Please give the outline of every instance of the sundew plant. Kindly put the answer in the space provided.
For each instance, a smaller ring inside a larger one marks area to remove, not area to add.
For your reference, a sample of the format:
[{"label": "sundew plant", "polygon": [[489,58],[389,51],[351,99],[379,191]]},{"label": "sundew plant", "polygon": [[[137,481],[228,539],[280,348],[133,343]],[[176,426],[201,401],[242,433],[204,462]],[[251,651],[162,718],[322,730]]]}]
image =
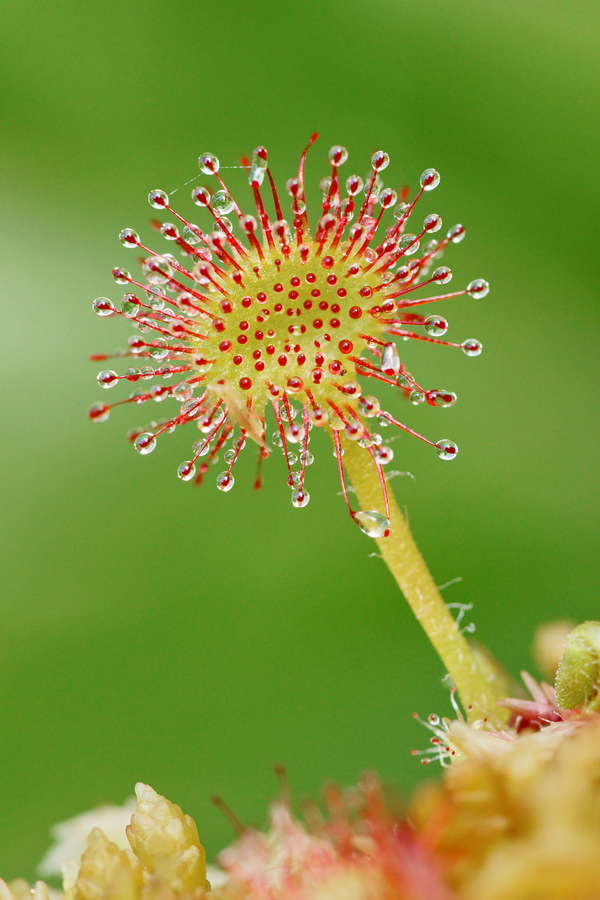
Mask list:
[{"label": "sundew plant", "polygon": [[[243,449],[252,444],[257,456],[256,487],[260,487],[262,463],[274,448],[282,453],[293,506],[304,508],[310,501],[308,469],[314,463],[310,431],[320,427],[330,436],[337,461],[342,493],[353,521],[380,544],[382,554],[453,678],[466,707],[477,709],[488,691],[480,667],[447,610],[387,486],[385,470],[394,453],[381,434],[391,427],[407,432],[430,446],[441,460],[454,460],[459,448],[448,438],[433,440],[420,435],[385,410],[385,394],[401,392],[410,403],[442,408],[454,406],[456,395],[445,387],[423,386],[413,372],[414,345],[423,341],[476,357],[483,351],[480,342],[470,337],[457,344],[444,338],[449,323],[430,306],[441,300],[487,297],[489,284],[479,277],[458,290],[450,290],[451,268],[437,263],[448,246],[463,241],[466,228],[456,223],[444,233],[440,216],[420,208],[441,180],[437,170],[425,169],[415,196],[383,185],[391,158],[382,150],[371,155],[369,176],[343,175],[349,152],[339,145],[328,150],[328,174],[321,182],[323,200],[316,223],[310,222],[305,189],[306,155],[318,135],[313,135],[286,187],[286,213],[263,146],[255,149],[247,165],[251,213],[231,195],[221,173],[219,158],[208,152],[198,158],[200,169],[215,188],[194,185],[190,196],[203,215],[202,228],[181,214],[162,190],[150,191],[149,203],[172,221],[156,220],[155,228],[177,253],[157,253],[130,227],[120,231],[121,244],[142,256],[140,276],[119,266],[112,271],[115,281],[127,289],[119,304],[100,296],[92,304],[98,316],[129,318],[135,331],[122,355],[135,363],[120,374],[109,368],[98,373],[98,384],[110,390],[122,381],[143,384],[160,380],[113,403],[96,403],[89,412],[95,422],[106,420],[114,406],[175,400],[179,403],[176,415],[129,433],[134,447],[142,456],[151,453],[164,435],[186,425],[192,432],[192,456],[177,467],[178,478],[199,483],[208,474],[210,463],[223,460],[215,482],[222,492],[233,489],[235,465]],[[348,489],[350,481],[358,506]]]},{"label": "sundew plant", "polygon": [[[283,768],[279,768],[280,796],[271,806],[266,830],[244,826],[220,799],[216,801],[235,828],[235,839],[209,868],[196,824],[181,808],[140,783],[135,804],[92,811],[59,826],[40,874],[61,875],[66,900],[301,900],[599,900],[600,798],[595,787],[600,769],[600,624],[553,625],[538,635],[538,659],[552,684],[525,673],[517,686],[483,647],[473,646],[442,599],[393,496],[385,470],[395,456],[384,436],[398,429],[424,442],[441,461],[453,461],[459,450],[450,438],[421,436],[385,409],[394,395],[432,407],[431,430],[439,429],[437,409],[452,407],[458,398],[446,385],[423,385],[418,374],[419,341],[476,358],[483,350],[478,339],[446,340],[448,322],[430,305],[461,298],[474,303],[488,296],[489,286],[482,277],[451,290],[452,270],[440,259],[466,236],[461,223],[443,229],[440,216],[423,205],[441,181],[436,169],[425,169],[416,194],[384,184],[390,160],[384,150],[373,153],[367,177],[346,173],[348,150],[338,145],[329,150],[320,209],[312,214],[306,198],[307,154],[317,136],[313,134],[282,192],[274,181],[263,146],[241,161],[248,174],[247,197],[231,195],[217,156],[204,152],[198,159],[203,181],[191,189],[195,218],[159,188],[147,196],[160,217],[151,224],[167,245],[125,227],[120,242],[141,259],[140,275],[119,265],[112,272],[122,298],[97,297],[92,306],[100,318],[127,318],[134,329],[126,350],[92,357],[106,364],[114,357],[124,361],[98,373],[98,385],[107,390],[131,382],[134,393],[91,407],[92,422],[105,421],[115,407],[131,405],[146,411],[165,401],[168,415],[129,432],[132,446],[144,457],[168,434],[186,425],[192,453],[174,468],[183,482],[215,481],[221,492],[233,489],[239,454],[255,450],[257,490],[269,469],[286,477],[294,508],[309,504],[314,429],[329,437],[349,518],[373,541],[446,667],[453,715],[423,719],[430,746],[416,753],[423,762],[439,761],[441,777],[409,797],[396,798],[370,773],[349,789],[327,786],[320,805],[309,801],[297,813]],[[46,883],[0,882],[0,900],[50,900]]]}]

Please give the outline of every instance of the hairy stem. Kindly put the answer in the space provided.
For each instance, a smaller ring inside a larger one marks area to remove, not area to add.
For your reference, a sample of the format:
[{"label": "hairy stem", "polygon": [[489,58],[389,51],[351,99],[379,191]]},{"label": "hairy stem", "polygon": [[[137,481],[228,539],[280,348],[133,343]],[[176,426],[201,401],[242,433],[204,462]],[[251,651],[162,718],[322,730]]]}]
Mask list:
[{"label": "hairy stem", "polygon": [[[376,539],[383,558],[414,613],[440,657],[456,688],[462,704],[471,720],[486,716],[497,720],[499,711],[496,703],[499,698],[493,674],[483,667],[451,615],[415,542],[407,523],[389,490],[390,518],[390,535]],[[365,464],[364,450],[349,440],[345,443],[343,462],[349,479],[356,493],[360,509],[382,511],[383,503],[380,483],[374,466]]]}]

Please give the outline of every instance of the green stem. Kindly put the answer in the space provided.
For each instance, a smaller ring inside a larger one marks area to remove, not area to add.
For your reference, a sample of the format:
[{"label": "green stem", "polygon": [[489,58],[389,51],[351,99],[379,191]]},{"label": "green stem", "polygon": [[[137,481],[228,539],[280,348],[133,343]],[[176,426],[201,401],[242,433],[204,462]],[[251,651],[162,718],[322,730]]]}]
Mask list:
[{"label": "green stem", "polygon": [[[462,704],[471,720],[486,716],[497,720],[499,711],[496,704],[499,696],[493,675],[484,669],[451,615],[413,538],[409,526],[389,490],[390,522],[390,535],[376,540],[386,564],[442,661],[456,688]],[[350,440],[344,444],[344,466],[357,496],[360,509],[382,511],[383,501],[380,482],[374,466],[365,464],[365,451]]]}]

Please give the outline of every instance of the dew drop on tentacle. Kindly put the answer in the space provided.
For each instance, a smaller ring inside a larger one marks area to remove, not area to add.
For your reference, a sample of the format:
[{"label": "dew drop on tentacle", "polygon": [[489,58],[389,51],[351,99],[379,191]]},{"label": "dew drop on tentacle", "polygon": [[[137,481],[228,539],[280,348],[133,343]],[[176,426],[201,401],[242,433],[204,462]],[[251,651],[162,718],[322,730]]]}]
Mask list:
[{"label": "dew drop on tentacle", "polygon": [[457,224],[449,229],[447,233],[447,239],[453,243],[460,243],[464,238],[466,234],[466,228],[461,224]]},{"label": "dew drop on tentacle", "polygon": [[88,415],[92,422],[103,422],[109,419],[110,411],[110,407],[108,404],[100,403],[95,403],[89,410]]},{"label": "dew drop on tentacle", "polygon": [[450,282],[452,278],[452,271],[446,266],[440,266],[434,270],[432,276],[432,280],[439,284],[444,285]]},{"label": "dew drop on tentacle", "polygon": [[119,239],[123,246],[129,249],[133,249],[139,246],[140,240],[138,233],[130,228],[124,228],[119,234]]},{"label": "dew drop on tentacle", "polygon": [[391,377],[397,375],[400,370],[400,357],[396,345],[391,342],[386,344],[383,351],[381,367],[384,374]]},{"label": "dew drop on tentacle", "polygon": [[146,455],[150,453],[155,449],[157,442],[153,434],[148,432],[143,432],[136,437],[133,443],[134,448],[142,455]]},{"label": "dew drop on tentacle", "polygon": [[436,188],[440,182],[440,175],[438,171],[432,168],[429,168],[424,171],[421,176],[420,181],[422,188],[426,191],[430,191]]},{"label": "dew drop on tentacle", "polygon": [[166,192],[158,189],[154,189],[148,193],[148,203],[154,208],[159,209],[163,209],[167,207],[169,203],[169,198]]},{"label": "dew drop on tentacle", "polygon": [[453,392],[441,390],[430,390],[426,392],[425,397],[427,401],[430,405],[445,408],[453,406],[456,402],[457,398],[456,394]]},{"label": "dew drop on tentacle", "polygon": [[423,226],[423,230],[429,233],[434,233],[440,230],[442,226],[442,218],[437,214],[430,214],[424,219]]},{"label": "dew drop on tentacle", "polygon": [[376,511],[370,510],[359,510],[353,512],[352,517],[361,530],[368,536],[374,538],[384,537],[389,533],[390,523],[389,519],[384,515]]},{"label": "dew drop on tentacle", "polygon": [[218,159],[214,154],[208,153],[202,153],[198,159],[198,164],[201,171],[207,175],[215,174],[219,171],[220,163]]},{"label": "dew drop on tentacle", "polygon": [[218,489],[224,492],[231,490],[234,485],[235,481],[234,477],[230,473],[226,472],[222,472],[217,476],[216,483]]},{"label": "dew drop on tentacle", "polygon": [[474,298],[484,298],[489,292],[489,283],[483,279],[475,279],[468,284],[467,293]]},{"label": "dew drop on tentacle", "polygon": [[105,297],[99,297],[94,300],[92,304],[93,311],[100,317],[105,317],[113,315],[115,313],[115,309],[114,305],[110,299]]},{"label": "dew drop on tentacle", "polygon": [[297,508],[303,508],[308,505],[310,500],[310,496],[308,492],[304,490],[295,490],[292,494],[291,501],[293,506]]},{"label": "dew drop on tentacle", "polygon": [[475,339],[466,339],[461,345],[462,350],[466,355],[470,357],[474,357],[479,356],[482,352],[483,348],[481,342]]},{"label": "dew drop on tentacle", "polygon": [[221,217],[226,215],[234,209],[234,201],[230,194],[225,190],[217,190],[212,196],[210,203],[211,208]]},{"label": "dew drop on tentacle", "polygon": [[180,479],[184,481],[190,481],[195,477],[196,473],[196,468],[191,460],[187,460],[180,464],[177,469],[177,474]]},{"label": "dew drop on tentacle", "polygon": [[452,441],[444,439],[439,441],[435,444],[435,448],[438,455],[441,459],[446,460],[454,459],[458,453],[458,446]]},{"label": "dew drop on tentacle", "polygon": [[116,372],[112,370],[104,370],[99,373],[97,377],[97,381],[100,387],[107,389],[114,387],[118,382],[118,376]]},{"label": "dew drop on tentacle", "polygon": [[440,316],[434,315],[426,318],[424,325],[425,331],[431,336],[437,337],[442,336],[448,331],[448,323],[446,319]]}]

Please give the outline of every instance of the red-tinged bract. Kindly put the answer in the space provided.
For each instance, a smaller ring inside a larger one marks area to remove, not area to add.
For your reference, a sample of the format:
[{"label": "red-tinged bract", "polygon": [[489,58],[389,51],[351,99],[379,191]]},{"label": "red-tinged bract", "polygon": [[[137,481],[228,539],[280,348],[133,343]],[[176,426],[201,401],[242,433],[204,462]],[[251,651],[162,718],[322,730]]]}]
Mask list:
[{"label": "red-tinged bract", "polygon": [[[440,176],[433,168],[424,171],[415,197],[383,187],[382,174],[390,162],[385,151],[374,152],[368,177],[339,174],[348,157],[345,147],[333,146],[328,155],[330,175],[321,182],[323,197],[320,219],[311,227],[307,212],[304,175],[307,152],[316,134],[302,154],[297,175],[286,183],[291,209],[286,220],[264,147],[258,147],[246,165],[255,214],[247,214],[226,188],[218,158],[208,152],[199,157],[200,171],[214,180],[216,191],[196,185],[191,194],[206,223],[201,228],[175,211],[166,192],[152,190],[148,202],[171,220],[152,223],[176,253],[157,253],[130,228],[120,231],[121,244],[143,254],[139,277],[120,267],[113,269],[114,280],[126,290],[119,306],[103,296],[92,303],[97,315],[129,318],[136,331],[119,357],[133,357],[135,364],[120,374],[108,368],[98,374],[98,384],[107,389],[123,381],[144,385],[124,400],[97,404],[89,411],[92,421],[107,420],[112,406],[170,399],[180,403],[177,414],[129,434],[134,446],[142,455],[152,452],[160,437],[186,424],[193,430],[192,455],[176,469],[180,480],[200,482],[213,461],[224,460],[216,485],[225,492],[234,485],[234,465],[249,439],[258,447],[259,465],[274,445],[284,456],[294,507],[307,506],[306,469],[314,462],[309,443],[313,427],[323,427],[332,438],[345,500],[354,521],[369,535],[381,538],[389,529],[389,515],[351,508],[343,467],[344,444],[352,440],[365,450],[365,462],[378,473],[387,514],[387,487],[383,468],[394,456],[374,426],[394,425],[430,444],[442,459],[453,459],[459,450],[451,440],[429,441],[387,412],[368,388],[379,383],[402,394],[413,403],[449,408],[457,400],[453,391],[423,388],[409,371],[394,341],[422,341],[462,349],[467,356],[478,356],[482,345],[473,338],[456,344],[443,339],[448,323],[439,315],[418,312],[426,304],[465,295],[483,298],[490,288],[482,279],[473,280],[465,289],[449,292],[444,287],[453,277],[448,266],[434,264],[448,244],[462,241],[465,227],[455,224],[440,241],[432,236],[442,228],[441,217],[432,213],[411,233],[407,226],[422,195],[438,186]],[[272,408],[274,431],[268,438],[267,410]]]}]

